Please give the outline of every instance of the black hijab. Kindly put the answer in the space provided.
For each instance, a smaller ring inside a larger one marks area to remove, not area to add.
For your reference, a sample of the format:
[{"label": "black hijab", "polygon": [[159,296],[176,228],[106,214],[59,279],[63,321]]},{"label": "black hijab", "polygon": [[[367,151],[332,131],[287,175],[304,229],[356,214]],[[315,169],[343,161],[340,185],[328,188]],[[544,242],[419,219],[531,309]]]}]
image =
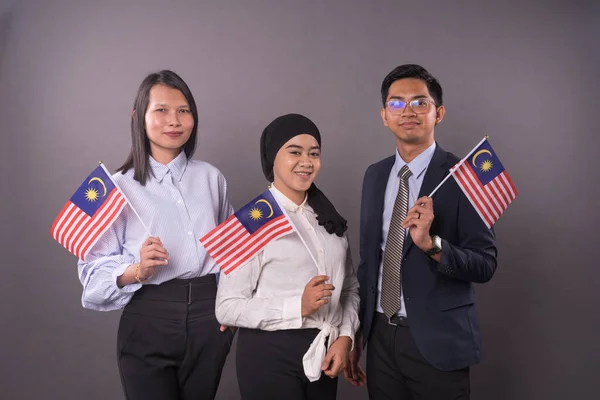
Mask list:
[{"label": "black hijab", "polygon": [[[273,182],[274,178],[273,167],[276,154],[283,145],[292,138],[298,135],[305,134],[313,136],[321,147],[321,136],[319,131],[315,124],[305,116],[297,114],[288,114],[279,117],[274,120],[263,130],[260,141],[261,160],[263,172],[266,178],[269,182]],[[312,207],[316,214],[318,223],[323,226],[329,234],[335,234],[341,237],[347,229],[347,221],[338,213],[333,205],[320,189],[313,183],[307,191],[307,203]]]}]

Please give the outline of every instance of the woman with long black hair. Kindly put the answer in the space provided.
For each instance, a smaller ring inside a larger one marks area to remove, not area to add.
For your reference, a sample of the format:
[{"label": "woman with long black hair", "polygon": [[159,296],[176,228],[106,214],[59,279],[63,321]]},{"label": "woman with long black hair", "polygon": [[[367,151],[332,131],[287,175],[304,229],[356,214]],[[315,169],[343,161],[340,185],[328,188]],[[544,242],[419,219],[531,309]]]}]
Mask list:
[{"label": "woman with long black hair", "polygon": [[168,399],[214,399],[233,335],[231,330],[219,325],[214,314],[218,268],[198,241],[200,237],[226,219],[232,212],[223,175],[213,165],[191,159],[196,146],[198,113],[192,93],[184,81],[172,71],[165,70],[148,75],[141,83],[134,104],[131,123],[132,145],[129,156],[113,178],[139,214],[139,220],[131,208],[126,207],[112,226],[91,249],[85,261],[79,260],[79,276],[83,286],[82,302],[84,307],[102,311],[123,309],[118,332],[118,363],[125,395],[129,400]]}]

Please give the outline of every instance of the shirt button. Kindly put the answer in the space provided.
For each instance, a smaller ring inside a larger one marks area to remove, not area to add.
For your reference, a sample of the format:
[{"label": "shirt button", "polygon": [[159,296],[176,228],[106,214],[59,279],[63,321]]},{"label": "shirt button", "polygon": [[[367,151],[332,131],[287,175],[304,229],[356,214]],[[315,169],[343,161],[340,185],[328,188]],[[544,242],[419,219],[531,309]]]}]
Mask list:
[{"label": "shirt button", "polygon": [[182,202],[182,200],[180,199],[176,202],[179,204],[183,203]]},{"label": "shirt button", "polygon": [[186,232],[189,234],[187,235],[192,235],[193,232],[191,231]]}]

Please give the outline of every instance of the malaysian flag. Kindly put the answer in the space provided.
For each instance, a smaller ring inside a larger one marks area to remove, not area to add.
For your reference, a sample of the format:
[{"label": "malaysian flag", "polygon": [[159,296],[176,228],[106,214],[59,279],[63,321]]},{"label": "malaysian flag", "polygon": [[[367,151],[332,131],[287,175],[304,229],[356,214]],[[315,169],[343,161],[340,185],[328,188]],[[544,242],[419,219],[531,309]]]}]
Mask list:
[{"label": "malaysian flag", "polygon": [[114,183],[105,167],[101,164],[89,175],[78,189],[64,206],[56,218],[51,228],[50,233],[53,238],[70,252],[83,260],[90,249],[115,220],[127,203],[123,194]]},{"label": "malaysian flag", "polygon": [[247,261],[259,252],[271,241],[293,232],[294,228],[286,214],[282,210],[273,195],[271,191],[267,190],[247,204],[199,240],[224,273],[228,274]]},{"label": "malaysian flag", "polygon": [[451,173],[488,228],[491,228],[512,201],[518,195],[514,184],[486,138],[465,158],[451,169]]}]

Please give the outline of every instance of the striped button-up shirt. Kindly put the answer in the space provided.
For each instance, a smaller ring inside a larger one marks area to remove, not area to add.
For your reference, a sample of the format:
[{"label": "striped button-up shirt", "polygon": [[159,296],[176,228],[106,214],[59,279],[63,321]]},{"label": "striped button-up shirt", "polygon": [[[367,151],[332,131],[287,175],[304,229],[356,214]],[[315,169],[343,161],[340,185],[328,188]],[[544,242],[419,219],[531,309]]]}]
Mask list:
[{"label": "striped button-up shirt", "polygon": [[[159,237],[170,256],[168,265],[157,267],[153,275],[145,284],[158,284],[176,278],[187,279],[220,272],[218,267],[198,240],[201,237],[227,218],[233,211],[227,197],[225,178],[216,168],[206,162],[189,160],[182,151],[173,161],[166,165],[160,164],[150,156],[151,174],[144,187],[133,179],[133,168],[124,174],[118,172],[112,177],[136,210],[152,236]],[[87,261],[79,260],[78,267],[79,277],[83,286],[82,303],[85,308],[106,311],[123,308],[142,284],[136,283],[119,288],[116,283],[117,278],[122,275],[129,265],[140,262],[140,248],[148,236],[142,223],[128,205],[109,230],[105,232],[86,257]]]}]

